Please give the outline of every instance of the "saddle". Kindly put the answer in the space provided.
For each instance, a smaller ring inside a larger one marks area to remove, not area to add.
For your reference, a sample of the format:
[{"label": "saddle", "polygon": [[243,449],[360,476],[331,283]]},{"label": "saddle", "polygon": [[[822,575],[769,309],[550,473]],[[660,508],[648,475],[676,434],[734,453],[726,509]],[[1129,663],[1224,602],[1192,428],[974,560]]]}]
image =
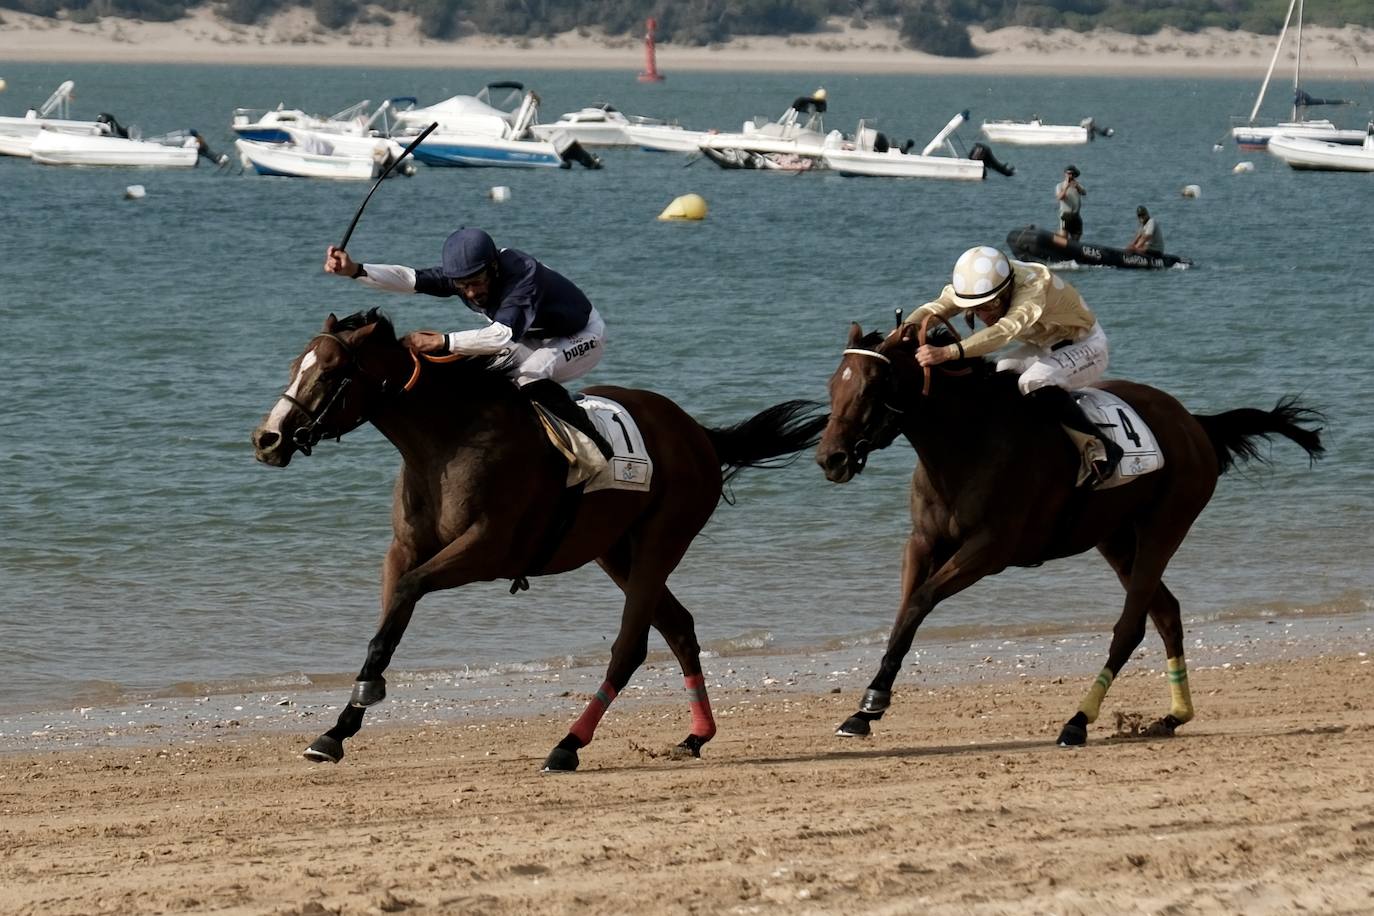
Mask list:
[{"label": "saddle", "polygon": [[[556,448],[568,459],[570,465],[577,464],[579,443],[567,433],[566,426],[587,437],[600,453],[604,463],[613,457],[614,449],[597,428],[587,413],[576,404],[565,388],[551,379],[538,379],[523,386],[521,390],[526,394],[535,410],[548,430]],[[561,421],[562,425],[548,422],[550,419]]]}]

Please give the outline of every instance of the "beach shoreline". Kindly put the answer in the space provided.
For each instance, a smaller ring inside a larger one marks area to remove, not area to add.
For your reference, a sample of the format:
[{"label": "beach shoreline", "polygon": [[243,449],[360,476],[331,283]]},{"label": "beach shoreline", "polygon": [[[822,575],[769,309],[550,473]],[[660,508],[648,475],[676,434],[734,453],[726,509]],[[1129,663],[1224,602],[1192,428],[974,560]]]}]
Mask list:
[{"label": "beach shoreline", "polygon": [[1104,913],[1364,912],[1374,899],[1374,700],[1374,666],[1365,653],[1191,670],[1197,718],[1169,739],[1134,737],[1138,724],[1164,712],[1169,689],[1157,670],[1135,666],[1117,679],[1086,747],[1070,752],[1053,746],[1058,727],[1076,706],[1085,683],[1050,672],[941,687],[899,682],[893,706],[868,739],[836,739],[832,729],[854,709],[855,691],[720,690],[713,697],[720,731],[696,761],[667,753],[688,727],[685,703],[617,699],[573,776],[540,776],[542,758],[568,728],[563,714],[487,716],[456,724],[419,723],[363,729],[339,766],[305,763],[295,735],[265,733],[162,748],[84,748],[0,756],[0,909],[15,914],[206,911],[314,916],[377,912],[516,913]]},{"label": "beach shoreline", "polygon": [[[49,702],[0,712],[0,758],[39,750],[191,747],[251,736],[293,734],[303,746],[335,720],[352,684],[350,675],[295,672],[218,684],[186,684],[170,690],[127,691],[116,699],[90,698],[71,704]],[[570,723],[604,678],[604,661],[583,659],[563,666],[552,660],[523,662],[487,670],[410,670],[400,663],[388,671],[388,701],[369,713],[368,728],[462,727],[472,721],[527,716],[562,716]],[[1050,677],[1087,683],[1104,661],[1109,638],[1105,625],[1102,632],[1064,630],[1037,634],[984,633],[963,638],[940,638],[938,627],[912,648],[898,683],[910,689],[935,689]],[[1186,623],[1188,662],[1194,672],[1352,653],[1374,654],[1374,611],[1327,614],[1255,617]],[[861,694],[882,660],[882,639],[841,646],[776,648],[702,655],[709,689],[736,694]],[[626,703],[667,702],[681,691],[681,671],[670,654],[657,646],[623,693]],[[1157,637],[1152,631],[1133,655],[1125,670],[1163,677],[1165,665]]]},{"label": "beach shoreline", "polygon": [[[413,16],[393,13],[391,25],[356,25],[348,34],[323,31],[307,8],[295,8],[258,25],[242,26],[220,20],[204,7],[171,24],[108,18],[78,24],[6,10],[0,20],[0,57],[12,62],[87,63],[94,62],[259,65],[492,69],[635,70],[643,65],[642,40],[636,36],[604,36],[584,31],[537,39],[506,39],[480,35],[442,42],[422,37]],[[1149,37],[1100,30],[1089,33],[1032,29],[970,30],[979,58],[943,58],[904,48],[894,28],[875,25],[859,28],[837,18],[827,31],[807,35],[743,37],[712,47],[658,46],[658,64],[662,73],[715,71],[941,75],[1048,75],[1184,77],[1252,77],[1263,73],[1274,50],[1275,37],[1210,29],[1196,34],[1167,29]],[[1309,27],[1304,34],[1303,66],[1311,76],[1352,79],[1364,76],[1359,60],[1374,51],[1374,30],[1351,26],[1342,29]]]}]

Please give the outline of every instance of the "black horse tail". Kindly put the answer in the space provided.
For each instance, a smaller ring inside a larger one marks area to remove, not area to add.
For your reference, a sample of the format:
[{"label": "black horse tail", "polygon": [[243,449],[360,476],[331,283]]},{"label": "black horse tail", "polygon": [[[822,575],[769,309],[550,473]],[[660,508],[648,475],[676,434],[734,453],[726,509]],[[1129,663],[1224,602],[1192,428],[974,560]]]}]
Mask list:
[{"label": "black horse tail", "polygon": [[727,482],[745,467],[770,468],[786,466],[794,461],[801,451],[816,446],[828,420],[828,415],[815,415],[822,405],[808,400],[791,400],[768,408],[749,419],[730,427],[705,429],[714,447],[723,470],[722,483]]},{"label": "black horse tail", "polygon": [[1310,465],[1326,453],[1320,437],[1323,428],[1301,425],[1323,422],[1326,417],[1319,411],[1300,405],[1294,397],[1281,399],[1271,412],[1250,408],[1238,409],[1215,415],[1195,415],[1210,439],[1218,459],[1219,473],[1224,473],[1235,465],[1237,459],[1267,462],[1267,458],[1259,452],[1257,439],[1270,441],[1273,434],[1281,435],[1293,441],[1307,452]]}]

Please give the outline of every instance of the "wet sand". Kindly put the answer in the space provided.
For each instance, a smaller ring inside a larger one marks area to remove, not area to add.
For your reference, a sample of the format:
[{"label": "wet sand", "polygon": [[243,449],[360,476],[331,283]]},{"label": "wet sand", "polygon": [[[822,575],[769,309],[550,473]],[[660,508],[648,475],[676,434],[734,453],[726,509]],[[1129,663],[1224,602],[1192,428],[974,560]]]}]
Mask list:
[{"label": "wet sand", "polygon": [[487,710],[451,720],[372,719],[338,766],[306,763],[298,754],[323,724],[323,711],[287,731],[227,728],[173,740],[156,732],[137,747],[103,746],[0,754],[0,910],[7,913],[198,912],[301,914],[405,912],[470,913],[1194,913],[1371,912],[1374,902],[1374,680],[1366,622],[1348,632],[1348,649],[1323,657],[1189,666],[1197,717],[1170,740],[1129,737],[1138,724],[1165,712],[1169,689],[1157,666],[1142,658],[1115,683],[1086,749],[1060,750],[1053,741],[1088,683],[1044,665],[1027,670],[1002,653],[982,679],[941,685],[916,673],[899,681],[893,707],[869,739],[838,739],[832,729],[854,709],[868,672],[789,683],[787,676],[712,688],[720,731],[699,760],[673,760],[667,750],[687,733],[687,709],[666,687],[678,677],[665,666],[614,703],[575,775],[541,776],[539,766],[588,695],[580,690],[559,690],[556,707],[528,714]]}]

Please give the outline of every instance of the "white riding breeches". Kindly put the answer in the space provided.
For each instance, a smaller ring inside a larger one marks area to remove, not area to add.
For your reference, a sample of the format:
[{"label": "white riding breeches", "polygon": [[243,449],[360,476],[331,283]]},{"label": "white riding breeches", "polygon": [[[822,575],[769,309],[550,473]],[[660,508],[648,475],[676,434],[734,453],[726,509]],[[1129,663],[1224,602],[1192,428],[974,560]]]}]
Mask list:
[{"label": "white riding breeches", "polygon": [[1055,349],[1023,345],[1011,351],[997,362],[997,369],[1019,372],[1018,388],[1024,394],[1049,385],[1070,389],[1090,387],[1104,376],[1108,363],[1109,350],[1107,340],[1099,323],[1095,323],[1085,337],[1071,344]]},{"label": "white riding breeches", "polygon": [[507,373],[519,386],[545,377],[563,384],[586,374],[600,362],[605,344],[606,335],[605,324],[594,307],[584,329],[573,335],[549,339],[525,338],[516,345],[507,358]]}]

